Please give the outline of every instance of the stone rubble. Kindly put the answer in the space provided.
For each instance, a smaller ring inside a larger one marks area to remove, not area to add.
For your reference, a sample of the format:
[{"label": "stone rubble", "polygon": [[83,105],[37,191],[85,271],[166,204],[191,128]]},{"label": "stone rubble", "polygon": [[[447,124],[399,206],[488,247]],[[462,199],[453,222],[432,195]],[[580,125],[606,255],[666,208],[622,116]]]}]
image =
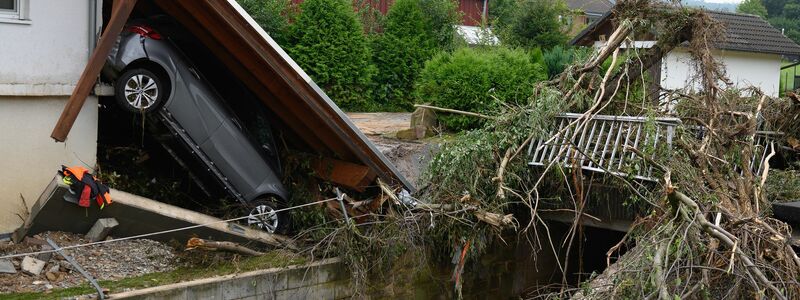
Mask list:
[{"label": "stone rubble", "polygon": [[[64,250],[66,254],[72,256],[80,266],[98,280],[116,280],[124,278],[140,276],[149,273],[171,271],[183,264],[176,255],[177,251],[171,247],[155,241],[143,239],[139,240],[128,240],[79,248]],[[0,259],[0,299],[3,293],[36,292],[43,292],[48,290],[72,287],[86,284],[86,280],[73,266],[57,253],[52,253],[48,263],[31,256],[24,258],[14,258],[4,261]],[[0,248],[0,256],[12,254],[27,253],[41,251],[46,244],[45,239],[49,237],[61,247],[88,243],[89,241],[81,234],[76,234],[60,232],[46,232],[31,238],[26,238],[25,241]],[[29,262],[41,261],[41,268],[36,272],[24,272],[25,259]],[[24,270],[15,274],[2,272],[4,266],[9,270]]]}]

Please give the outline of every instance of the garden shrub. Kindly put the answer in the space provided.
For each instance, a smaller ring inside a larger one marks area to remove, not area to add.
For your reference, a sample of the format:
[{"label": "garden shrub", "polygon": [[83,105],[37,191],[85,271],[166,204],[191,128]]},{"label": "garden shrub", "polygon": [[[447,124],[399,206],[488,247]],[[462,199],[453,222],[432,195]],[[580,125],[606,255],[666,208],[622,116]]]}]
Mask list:
[{"label": "garden shrub", "polygon": [[[451,53],[440,53],[426,63],[417,83],[417,91],[420,101],[430,103],[435,106],[479,113],[491,114],[501,102],[510,102],[525,103],[532,92],[534,83],[546,79],[546,73],[541,65],[532,62],[528,53],[522,50],[514,50],[502,47],[476,49],[470,48],[461,48]],[[440,114],[440,122],[452,130],[464,130],[474,128],[481,124],[482,119],[456,114]]]},{"label": "garden shrub", "polygon": [[579,47],[581,48],[563,46],[561,45],[557,45],[545,52],[543,56],[544,63],[547,69],[549,78],[552,78],[560,74],[565,70],[567,66],[574,64],[576,61],[580,61],[586,59],[592,50],[591,48]]},{"label": "garden shrub", "polygon": [[451,51],[455,49],[457,39],[458,35],[455,26],[460,24],[462,16],[458,9],[458,3],[454,0],[419,0],[425,21],[427,30],[432,33],[439,49],[446,51]]},{"label": "garden shrub", "polygon": [[297,14],[290,0],[236,0],[270,36],[280,45],[285,47],[288,37],[290,20]]},{"label": "garden shrub", "polygon": [[413,108],[413,85],[425,61],[431,58],[437,50],[437,43],[433,32],[429,31],[420,4],[420,0],[397,0],[387,13],[383,34],[375,38],[373,45],[373,60],[378,70],[375,80],[376,84],[375,98],[385,110],[408,110]]},{"label": "garden shrub", "polygon": [[344,109],[349,110],[362,110],[366,108],[370,92],[369,85],[375,69],[371,64],[369,45],[361,24],[357,18],[350,2],[345,0],[307,0],[300,5],[301,12],[290,28],[291,38],[287,51],[290,55],[303,69],[331,98],[334,102]]},{"label": "garden shrub", "polygon": [[496,2],[496,18],[492,21],[496,28],[496,32],[502,42],[508,45],[533,49],[537,47],[544,49],[549,49],[557,45],[565,44],[569,37],[565,33],[567,29],[566,24],[560,20],[560,16],[568,14],[568,9],[563,0],[504,0]]}]

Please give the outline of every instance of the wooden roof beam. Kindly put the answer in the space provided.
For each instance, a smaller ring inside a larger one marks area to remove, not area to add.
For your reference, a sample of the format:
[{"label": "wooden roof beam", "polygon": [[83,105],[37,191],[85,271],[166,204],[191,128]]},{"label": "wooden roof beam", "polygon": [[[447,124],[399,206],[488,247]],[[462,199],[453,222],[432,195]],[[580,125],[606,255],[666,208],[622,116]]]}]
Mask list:
[{"label": "wooden roof beam", "polygon": [[109,23],[101,35],[100,39],[80,77],[77,84],[70,97],[51,134],[51,137],[58,142],[64,142],[80,112],[88,96],[98,77],[108,55],[118,36],[121,32],[137,1],[138,0],[114,0],[111,17]]}]

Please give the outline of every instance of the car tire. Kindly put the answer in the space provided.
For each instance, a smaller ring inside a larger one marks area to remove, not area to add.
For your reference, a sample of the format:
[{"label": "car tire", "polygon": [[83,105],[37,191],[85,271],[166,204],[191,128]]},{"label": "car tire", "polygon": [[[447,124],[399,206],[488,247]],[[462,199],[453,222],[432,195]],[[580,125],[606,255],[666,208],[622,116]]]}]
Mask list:
[{"label": "car tire", "polygon": [[[288,211],[282,211],[272,214],[268,214],[281,208],[273,198],[268,198],[266,199],[259,199],[249,202],[244,213],[249,217],[242,220],[242,223],[252,228],[260,229],[269,233],[282,234],[287,233],[290,227],[289,224]],[[265,217],[260,220],[255,217],[259,214]]]},{"label": "car tire", "polygon": [[117,80],[115,84],[115,97],[119,106],[125,110],[134,113],[145,114],[156,110],[162,105],[167,95],[167,81],[157,74],[147,69],[141,68],[133,68],[123,73]]}]

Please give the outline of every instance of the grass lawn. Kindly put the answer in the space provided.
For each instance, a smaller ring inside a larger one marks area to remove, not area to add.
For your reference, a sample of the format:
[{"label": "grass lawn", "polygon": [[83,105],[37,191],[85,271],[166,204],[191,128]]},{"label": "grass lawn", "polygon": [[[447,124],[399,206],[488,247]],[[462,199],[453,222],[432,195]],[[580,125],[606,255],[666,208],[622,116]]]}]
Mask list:
[{"label": "grass lawn", "polygon": [[[138,289],[181,282],[220,275],[224,275],[257,270],[278,267],[301,264],[306,263],[303,258],[280,251],[274,251],[262,256],[254,257],[248,257],[209,264],[201,267],[181,267],[173,271],[147,274],[141,276],[122,279],[114,281],[99,281],[100,287],[109,289],[111,293],[121,292],[127,289]],[[88,282],[80,286],[63,289],[55,289],[47,292],[0,294],[0,299],[54,299],[96,293]]]}]

